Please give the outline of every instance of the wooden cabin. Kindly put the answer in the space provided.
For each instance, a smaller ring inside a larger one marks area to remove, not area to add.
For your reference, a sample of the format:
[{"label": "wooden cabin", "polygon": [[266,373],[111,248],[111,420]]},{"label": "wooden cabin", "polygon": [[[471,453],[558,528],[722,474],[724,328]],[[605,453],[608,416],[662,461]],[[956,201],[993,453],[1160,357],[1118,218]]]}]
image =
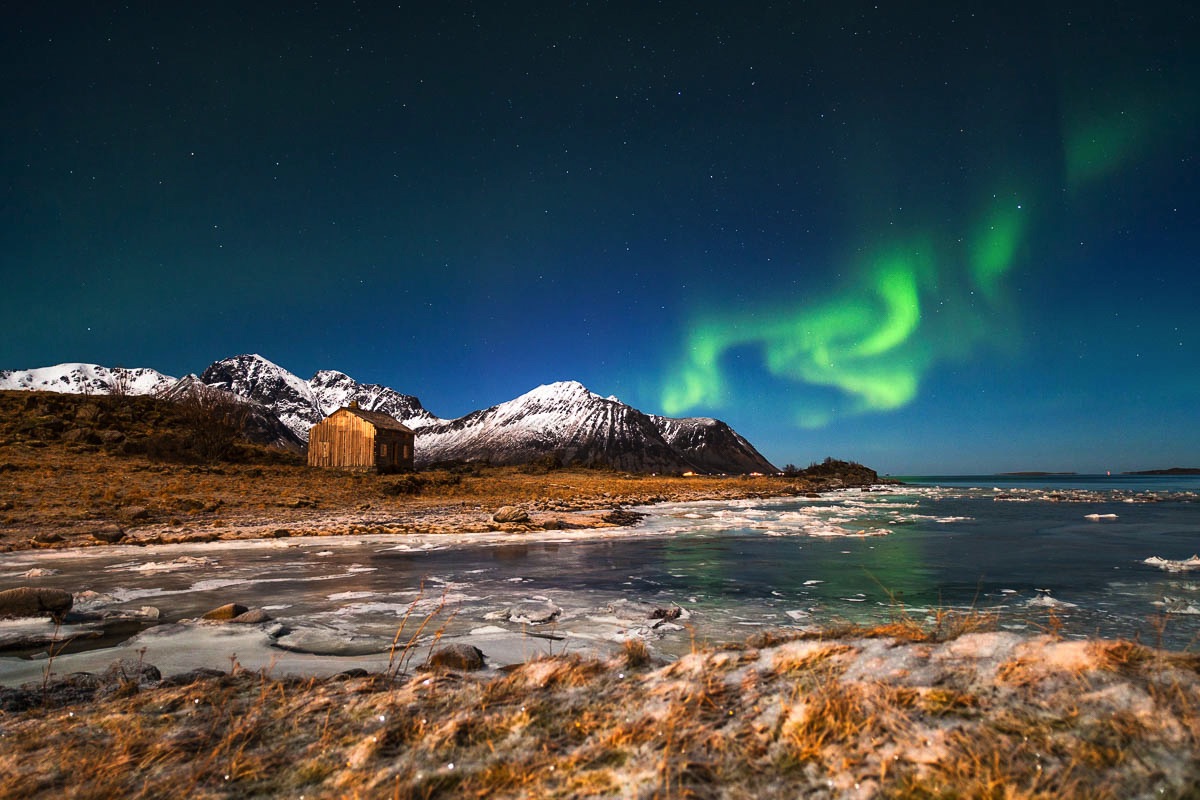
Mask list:
[{"label": "wooden cabin", "polygon": [[307,462],[309,466],[365,471],[392,472],[413,469],[415,435],[413,431],[385,413],[361,410],[355,402],[347,407],[340,408],[310,429]]}]

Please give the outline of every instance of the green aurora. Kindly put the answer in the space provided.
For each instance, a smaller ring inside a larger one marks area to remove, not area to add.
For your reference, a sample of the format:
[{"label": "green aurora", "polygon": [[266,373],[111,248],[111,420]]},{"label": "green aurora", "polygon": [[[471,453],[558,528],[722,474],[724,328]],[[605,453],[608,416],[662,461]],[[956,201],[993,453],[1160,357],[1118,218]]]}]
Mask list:
[{"label": "green aurora", "polygon": [[[837,292],[767,309],[757,307],[697,314],[686,336],[685,353],[668,371],[660,399],[666,414],[679,415],[698,408],[727,408],[736,392],[727,360],[734,349],[749,348],[761,353],[762,364],[773,377],[811,390],[791,393],[794,424],[805,429],[821,428],[838,419],[903,408],[917,399],[925,376],[941,364],[977,356],[985,348],[1000,349],[1019,339],[1020,311],[1015,305],[1009,279],[1018,272],[1036,223],[1047,229],[1054,224],[1021,198],[1037,198],[1033,204],[1048,207],[1047,192],[1026,176],[1019,188],[1012,177],[1033,175],[1033,157],[1011,166],[964,224],[950,225],[948,209],[928,214],[925,228],[909,238],[888,240],[869,256],[835,266],[852,277]],[[1076,196],[1106,181],[1114,181],[1152,152],[1174,149],[1182,115],[1177,105],[1149,104],[1130,88],[1114,102],[1064,104],[1060,171],[1064,187]]]},{"label": "green aurora", "polygon": [[[795,308],[714,315],[698,322],[689,336],[687,357],[677,366],[661,397],[666,413],[678,414],[700,406],[722,407],[730,390],[722,361],[732,348],[760,346],[767,371],[790,382],[838,389],[843,400],[830,408],[798,401],[797,425],[808,428],[820,427],[838,417],[901,408],[917,397],[923,375],[938,361],[959,355],[991,334],[987,321],[1008,306],[1002,282],[1013,266],[1024,236],[1023,208],[1010,196],[983,217],[976,233],[959,246],[957,237],[924,237],[884,247],[849,271],[860,278],[836,295]],[[968,314],[943,314],[950,296],[972,309]],[[936,305],[940,321],[932,318],[931,307]]]}]

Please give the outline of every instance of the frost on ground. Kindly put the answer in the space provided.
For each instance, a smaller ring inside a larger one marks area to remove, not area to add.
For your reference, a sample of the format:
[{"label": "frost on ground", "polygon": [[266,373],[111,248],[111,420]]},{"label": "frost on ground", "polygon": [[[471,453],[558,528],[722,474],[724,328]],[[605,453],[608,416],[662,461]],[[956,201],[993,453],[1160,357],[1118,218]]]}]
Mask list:
[{"label": "frost on ground", "polygon": [[1183,797],[1200,782],[1200,659],[1121,641],[1066,641],[1001,632],[970,632],[943,642],[903,625],[802,636],[763,635],[742,645],[699,650],[669,665],[654,665],[637,641],[606,660],[553,656],[486,673],[348,674],[329,679],[274,678],[255,672],[185,675],[161,680],[142,664],[128,663],[102,675],[0,692],[4,746],[0,753],[0,797],[70,796],[86,784],[91,796],[522,797],[1007,797]]}]

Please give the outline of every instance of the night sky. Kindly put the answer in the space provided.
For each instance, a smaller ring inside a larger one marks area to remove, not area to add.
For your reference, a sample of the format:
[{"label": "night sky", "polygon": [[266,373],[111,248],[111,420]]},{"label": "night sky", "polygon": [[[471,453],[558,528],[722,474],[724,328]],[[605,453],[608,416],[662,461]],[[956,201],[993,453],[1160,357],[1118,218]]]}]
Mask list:
[{"label": "night sky", "polygon": [[1125,3],[567,3],[234,3],[26,4],[3,11],[0,254],[4,289],[0,368],[27,368],[71,361],[152,368],[179,376],[238,353],[257,352],[305,378],[328,367],[414,395],[445,418],[511,399],[539,384],[571,378],[650,413],[724,418],[778,465],[848,457],[896,475],[1033,469],[1095,471],[1200,465],[1200,12],[1194,2]]}]

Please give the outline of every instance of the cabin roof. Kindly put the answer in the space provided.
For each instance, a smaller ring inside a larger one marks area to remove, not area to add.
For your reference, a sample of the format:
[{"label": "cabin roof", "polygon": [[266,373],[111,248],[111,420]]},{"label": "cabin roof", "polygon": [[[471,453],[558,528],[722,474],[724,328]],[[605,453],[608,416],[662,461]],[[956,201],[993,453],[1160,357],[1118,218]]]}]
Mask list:
[{"label": "cabin roof", "polygon": [[349,413],[372,424],[375,428],[410,433],[415,433],[402,423],[389,415],[381,412],[368,411],[358,408],[344,406],[341,410]]}]

